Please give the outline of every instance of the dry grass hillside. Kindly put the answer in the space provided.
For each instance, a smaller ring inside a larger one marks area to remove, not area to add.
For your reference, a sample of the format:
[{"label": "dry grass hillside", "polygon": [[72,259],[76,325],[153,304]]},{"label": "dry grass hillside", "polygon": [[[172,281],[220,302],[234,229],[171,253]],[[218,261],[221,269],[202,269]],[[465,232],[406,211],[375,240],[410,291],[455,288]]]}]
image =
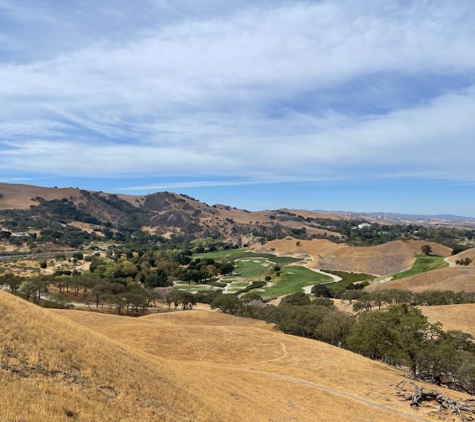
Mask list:
[{"label": "dry grass hillside", "polygon": [[469,267],[458,267],[442,268],[398,280],[384,282],[370,285],[366,289],[369,291],[374,291],[386,289],[397,289],[410,290],[416,292],[420,292],[430,290],[439,290],[468,291],[475,291],[475,268],[471,266]]},{"label": "dry grass hillside", "polygon": [[[259,211],[253,212],[220,204],[211,206],[186,195],[163,192],[140,196],[87,191],[76,188],[51,188],[26,185],[0,183],[0,210],[14,209],[19,210],[30,210],[31,205],[38,207],[41,201],[34,199],[38,197],[47,201],[64,199],[70,202],[84,213],[102,222],[111,222],[114,228],[131,223],[133,214],[144,222],[143,227],[159,234],[186,233],[195,237],[200,237],[213,235],[225,237],[227,240],[240,245],[252,243],[253,239],[251,232],[267,235],[275,237],[283,237],[290,233],[292,229],[301,229],[305,226],[307,235],[322,235],[325,231],[329,235],[341,236],[339,234],[312,227],[297,210],[292,214],[288,210],[276,211]],[[68,223],[89,232],[93,231],[97,225],[67,219]],[[35,208],[31,212],[37,212],[37,217],[47,217],[55,221],[59,219],[51,210]],[[319,218],[340,218],[337,215],[306,211],[302,212],[306,217]],[[64,216],[60,216],[59,221],[65,221]]]},{"label": "dry grass hillside", "polygon": [[164,360],[152,359],[136,350],[132,351],[111,340],[77,324],[6,293],[0,290],[0,372],[2,381],[0,385],[0,421],[64,421],[68,420],[91,421],[125,421],[129,420],[160,421],[218,420],[218,414],[192,391],[182,379],[183,373],[174,371]]},{"label": "dry grass hillside", "polygon": [[326,240],[317,239],[308,241],[301,241],[290,239],[276,240],[266,244],[259,250],[264,251],[273,247],[276,253],[292,253],[307,254],[312,256],[313,260],[308,267],[326,270],[340,270],[354,272],[362,272],[379,276],[397,273],[409,269],[415,260],[413,255],[421,253],[421,245],[430,244],[435,255],[450,256],[451,249],[436,243],[418,240],[389,242],[383,245],[367,247],[354,247],[341,244],[336,244]]},{"label": "dry grass hillside", "polygon": [[[233,317],[210,311],[192,311],[152,315],[136,319],[77,311],[57,311],[50,311],[83,325],[131,348],[135,348],[155,358],[167,360],[170,366],[179,366],[187,375],[186,380],[192,390],[224,412],[229,411],[232,416],[223,417],[219,420],[254,421],[373,421],[436,420],[436,416],[428,415],[437,409],[432,407],[415,410],[410,408],[407,402],[401,402],[394,394],[394,386],[403,376],[401,371],[326,344],[277,332],[261,321]],[[458,397],[463,397],[461,393],[453,393]]]},{"label": "dry grass hillside", "polygon": [[79,188],[58,188],[40,187],[31,185],[19,184],[9,184],[0,182],[0,193],[3,195],[0,199],[0,210],[7,209],[29,209],[31,205],[37,205],[37,202],[30,200],[38,196],[48,200],[67,198],[71,196],[80,196],[81,194]]},{"label": "dry grass hillside", "polygon": [[475,266],[475,248],[471,248],[469,249],[452,256],[451,256],[446,260],[449,262],[453,265],[455,265],[456,261],[468,258],[472,260],[472,261],[469,266]]},{"label": "dry grass hillside", "polygon": [[475,317],[475,304],[457,304],[459,305],[436,306],[425,306],[420,308],[424,314],[428,317],[430,322],[442,322],[444,330],[459,330],[471,334],[475,337],[475,327],[474,323]]}]

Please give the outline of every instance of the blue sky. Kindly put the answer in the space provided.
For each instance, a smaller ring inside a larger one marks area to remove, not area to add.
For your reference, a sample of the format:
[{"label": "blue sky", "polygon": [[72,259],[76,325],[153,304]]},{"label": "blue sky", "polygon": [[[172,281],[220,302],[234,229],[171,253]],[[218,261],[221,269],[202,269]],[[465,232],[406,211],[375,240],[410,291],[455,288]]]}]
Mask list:
[{"label": "blue sky", "polygon": [[474,160],[475,122],[475,4],[469,0],[435,1],[380,0],[278,1],[171,0],[25,1],[0,0],[0,181],[48,186],[77,186],[89,189],[140,194],[161,190],[186,193],[209,203],[223,203],[252,210],[283,207],[314,209],[395,212],[429,214],[446,213],[475,216],[475,171]]}]

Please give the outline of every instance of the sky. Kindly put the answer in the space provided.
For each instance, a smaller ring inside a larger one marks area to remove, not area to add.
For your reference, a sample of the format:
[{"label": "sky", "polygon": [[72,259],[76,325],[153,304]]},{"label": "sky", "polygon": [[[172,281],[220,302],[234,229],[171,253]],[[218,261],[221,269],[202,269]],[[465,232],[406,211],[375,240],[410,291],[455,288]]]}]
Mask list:
[{"label": "sky", "polygon": [[103,191],[142,194],[165,190],[187,194],[211,204],[222,203],[250,210],[288,208],[424,214],[454,214],[475,217],[475,3],[470,0],[331,0],[311,1],[141,0],[42,0],[0,0],[0,181],[45,186],[72,186]]}]

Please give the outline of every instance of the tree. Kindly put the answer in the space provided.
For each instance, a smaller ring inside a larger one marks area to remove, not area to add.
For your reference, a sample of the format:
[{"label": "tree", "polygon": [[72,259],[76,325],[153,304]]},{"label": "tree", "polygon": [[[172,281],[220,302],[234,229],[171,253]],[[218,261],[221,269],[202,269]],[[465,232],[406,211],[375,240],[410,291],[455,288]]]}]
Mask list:
[{"label": "tree", "polygon": [[236,316],[240,310],[242,316],[243,308],[243,303],[237,296],[228,294],[222,294],[217,297],[211,304],[211,309],[220,309],[224,313],[228,313]]},{"label": "tree", "polygon": [[166,287],[169,286],[168,277],[164,270],[162,269],[158,269],[158,270],[147,277],[145,279],[145,285],[150,288],[162,287]]},{"label": "tree", "polygon": [[279,329],[286,333],[303,337],[317,339],[319,338],[319,327],[323,322],[329,313],[333,312],[330,308],[319,306],[314,306],[311,305],[307,306],[293,307],[292,311],[279,325]]},{"label": "tree", "polygon": [[341,348],[346,348],[347,346],[346,341],[351,332],[351,330],[356,321],[356,319],[350,314],[342,312],[332,312],[327,315],[317,330],[318,338],[319,339]]},{"label": "tree", "polygon": [[331,292],[325,285],[321,284],[317,284],[312,287],[311,292],[314,295],[318,297],[323,297],[330,298],[332,297],[332,293]]},{"label": "tree", "polygon": [[9,287],[12,292],[16,292],[24,281],[21,277],[12,275],[13,274],[8,274],[0,278],[0,284],[3,284],[9,286]]},{"label": "tree", "polygon": [[169,310],[172,303],[174,304],[174,308],[177,308],[180,303],[182,303],[182,297],[179,290],[173,289],[172,291],[167,294],[165,300],[169,307]]},{"label": "tree", "polygon": [[428,244],[421,246],[421,250],[423,254],[427,256],[431,254],[429,253],[432,253],[432,249],[430,245]]},{"label": "tree", "polygon": [[234,266],[228,262],[221,267],[221,271],[222,275],[226,275],[231,274],[234,270]]},{"label": "tree", "polygon": [[442,333],[439,323],[431,324],[418,308],[405,304],[390,306],[387,311],[378,311],[363,313],[354,327],[348,340],[350,347],[356,351],[373,359],[382,359],[388,362],[401,362],[408,366],[413,378],[417,378],[417,370],[421,365],[429,347]]},{"label": "tree", "polygon": [[309,298],[306,293],[302,292],[298,292],[287,296],[283,298],[281,302],[291,304],[291,305],[302,306],[309,305],[311,302]]}]

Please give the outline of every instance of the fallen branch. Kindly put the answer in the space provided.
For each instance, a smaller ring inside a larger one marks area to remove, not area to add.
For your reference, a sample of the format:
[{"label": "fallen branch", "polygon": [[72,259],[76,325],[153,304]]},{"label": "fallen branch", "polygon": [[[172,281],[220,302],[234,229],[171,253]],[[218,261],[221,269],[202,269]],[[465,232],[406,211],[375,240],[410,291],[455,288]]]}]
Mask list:
[{"label": "fallen branch", "polygon": [[[394,386],[399,389],[397,395],[401,397],[405,400],[411,400],[410,407],[418,407],[425,401],[436,401],[439,405],[439,411],[442,411],[446,409],[452,411],[453,414],[457,414],[462,421],[470,421],[475,419],[470,415],[475,413],[475,408],[471,405],[467,403],[451,399],[436,391],[424,391],[423,387],[420,387],[410,380],[402,380]],[[407,395],[404,394],[404,389],[408,383],[413,389],[412,393]]]}]

